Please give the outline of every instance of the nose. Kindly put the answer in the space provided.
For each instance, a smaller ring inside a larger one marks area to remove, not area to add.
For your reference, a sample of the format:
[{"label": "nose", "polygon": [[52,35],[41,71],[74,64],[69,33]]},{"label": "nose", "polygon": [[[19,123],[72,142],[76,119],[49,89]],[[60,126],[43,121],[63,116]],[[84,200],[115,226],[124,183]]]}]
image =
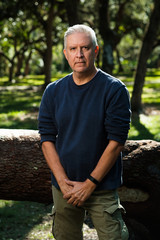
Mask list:
[{"label": "nose", "polygon": [[77,57],[81,58],[82,56],[83,58],[83,52],[82,48],[78,48],[77,51]]}]

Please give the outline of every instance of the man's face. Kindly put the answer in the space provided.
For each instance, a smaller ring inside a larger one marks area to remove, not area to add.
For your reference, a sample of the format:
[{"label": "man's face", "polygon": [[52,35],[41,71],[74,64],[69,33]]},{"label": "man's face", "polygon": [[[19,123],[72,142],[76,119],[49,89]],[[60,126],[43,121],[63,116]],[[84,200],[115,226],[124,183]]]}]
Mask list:
[{"label": "man's face", "polygon": [[81,33],[74,33],[70,35],[67,36],[66,43],[66,49],[64,49],[64,53],[67,60],[69,64],[73,71],[73,72],[82,73],[91,72],[94,68],[94,61],[98,54],[99,47],[97,45],[94,49],[90,36],[88,34],[79,32]]}]

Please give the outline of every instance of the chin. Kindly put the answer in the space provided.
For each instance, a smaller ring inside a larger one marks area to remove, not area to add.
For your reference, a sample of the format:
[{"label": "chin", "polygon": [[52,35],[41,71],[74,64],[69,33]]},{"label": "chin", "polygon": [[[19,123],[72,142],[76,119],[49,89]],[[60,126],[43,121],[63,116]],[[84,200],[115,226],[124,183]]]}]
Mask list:
[{"label": "chin", "polygon": [[75,71],[80,72],[84,72],[88,71],[88,68],[87,68],[83,66],[75,68]]},{"label": "chin", "polygon": [[81,70],[77,69],[79,70],[75,70],[75,72],[80,73],[86,73],[88,71],[85,69]]}]

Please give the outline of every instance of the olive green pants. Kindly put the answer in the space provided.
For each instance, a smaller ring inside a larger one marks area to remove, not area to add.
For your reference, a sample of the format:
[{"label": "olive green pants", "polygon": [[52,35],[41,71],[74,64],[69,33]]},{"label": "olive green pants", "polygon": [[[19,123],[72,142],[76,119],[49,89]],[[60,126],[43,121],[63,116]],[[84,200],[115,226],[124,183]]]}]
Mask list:
[{"label": "olive green pants", "polygon": [[52,188],[53,194],[54,205],[53,210],[53,235],[56,240],[82,240],[83,238],[82,228],[83,226],[85,212],[87,211],[91,218],[98,235],[99,240],[128,240],[128,231],[126,226],[123,220],[121,215],[121,211],[124,211],[123,207],[120,205],[119,198],[116,191],[95,191],[85,203],[82,207],[76,207],[67,203],[67,202],[63,197],[62,193],[53,186]]}]

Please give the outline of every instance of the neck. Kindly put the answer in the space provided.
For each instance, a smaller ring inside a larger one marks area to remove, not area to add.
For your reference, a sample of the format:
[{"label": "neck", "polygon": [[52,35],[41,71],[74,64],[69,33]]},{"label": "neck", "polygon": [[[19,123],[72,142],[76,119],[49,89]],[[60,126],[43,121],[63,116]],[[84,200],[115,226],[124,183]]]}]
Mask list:
[{"label": "neck", "polygon": [[97,69],[95,68],[91,70],[93,71],[91,72],[84,73],[86,72],[81,73],[77,72],[73,72],[73,78],[74,82],[78,85],[82,85],[92,80],[96,73],[97,73]]}]

